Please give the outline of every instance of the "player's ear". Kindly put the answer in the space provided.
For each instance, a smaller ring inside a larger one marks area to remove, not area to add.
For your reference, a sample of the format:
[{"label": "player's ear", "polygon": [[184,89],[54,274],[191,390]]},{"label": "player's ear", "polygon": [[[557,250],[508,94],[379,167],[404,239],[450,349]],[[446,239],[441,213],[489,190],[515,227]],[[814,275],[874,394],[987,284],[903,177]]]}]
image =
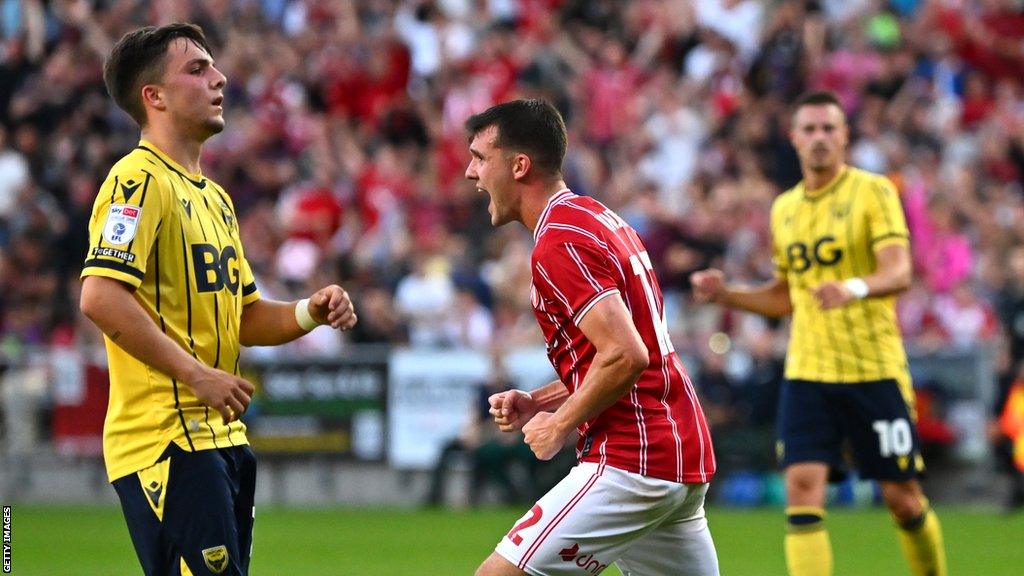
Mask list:
[{"label": "player's ear", "polygon": [[147,84],[141,88],[142,103],[146,106],[151,107],[162,111],[166,109],[166,104],[163,92],[157,85]]},{"label": "player's ear", "polygon": [[531,160],[526,154],[520,153],[516,153],[512,161],[512,174],[514,179],[519,180],[525,177],[528,173],[531,167]]}]

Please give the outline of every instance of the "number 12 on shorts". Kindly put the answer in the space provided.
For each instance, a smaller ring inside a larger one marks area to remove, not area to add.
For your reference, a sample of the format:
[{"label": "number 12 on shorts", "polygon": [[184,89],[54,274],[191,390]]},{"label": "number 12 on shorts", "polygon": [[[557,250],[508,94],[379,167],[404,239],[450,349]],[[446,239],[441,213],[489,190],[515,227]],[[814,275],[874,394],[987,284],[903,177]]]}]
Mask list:
[{"label": "number 12 on shorts", "polygon": [[906,419],[900,418],[892,421],[878,420],[871,425],[879,436],[879,452],[882,457],[901,456],[906,456],[910,454],[913,444],[912,428]]},{"label": "number 12 on shorts", "polygon": [[542,517],[543,513],[542,508],[538,505],[534,505],[524,518],[511,529],[507,536],[513,544],[517,546],[522,543],[523,537],[517,534],[522,530],[538,523]]}]

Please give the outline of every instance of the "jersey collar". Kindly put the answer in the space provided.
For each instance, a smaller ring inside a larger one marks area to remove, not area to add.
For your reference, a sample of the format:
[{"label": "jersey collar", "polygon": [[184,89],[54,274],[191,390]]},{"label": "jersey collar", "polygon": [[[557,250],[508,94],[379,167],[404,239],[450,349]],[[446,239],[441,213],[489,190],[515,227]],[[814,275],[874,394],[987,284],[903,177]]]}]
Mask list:
[{"label": "jersey collar", "polygon": [[541,213],[533,233],[534,241],[537,241],[548,218],[551,210],[555,205],[576,195],[567,188],[564,188],[559,191],[550,197],[544,209]]},{"label": "jersey collar", "polygon": [[176,162],[169,156],[152,143],[142,138],[138,144],[138,148],[149,152],[155,156],[160,160],[170,169],[178,173],[200,189],[204,188],[206,184],[205,177],[200,173],[192,173]]},{"label": "jersey collar", "polygon": [[848,165],[843,167],[837,175],[829,182],[820,188],[813,190],[809,190],[803,182],[801,182],[804,197],[809,200],[815,200],[824,196],[832,191],[843,181],[850,171],[850,167]]}]

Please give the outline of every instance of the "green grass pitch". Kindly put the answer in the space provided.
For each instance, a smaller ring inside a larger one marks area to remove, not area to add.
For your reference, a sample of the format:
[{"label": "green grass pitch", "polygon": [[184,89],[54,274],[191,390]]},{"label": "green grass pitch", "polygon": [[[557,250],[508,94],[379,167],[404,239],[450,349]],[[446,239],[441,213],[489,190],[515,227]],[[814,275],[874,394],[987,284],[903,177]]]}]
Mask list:
[{"label": "green grass pitch", "polygon": [[[252,576],[328,575],[363,576],[469,575],[523,511],[514,509],[491,509],[479,511],[412,511],[364,509],[276,509],[258,508]],[[120,576],[140,573],[123,521],[117,508],[14,506],[12,520],[13,574],[28,576]],[[956,508],[940,508],[952,575],[968,576],[1018,576],[1024,573],[1024,515],[1008,516]],[[724,576],[785,576],[781,544],[783,529],[780,510],[739,510],[712,508],[709,516]],[[836,576],[898,576],[907,574],[887,513],[877,510],[833,510],[828,519],[836,560]],[[603,574],[616,576],[620,573],[612,567]]]}]

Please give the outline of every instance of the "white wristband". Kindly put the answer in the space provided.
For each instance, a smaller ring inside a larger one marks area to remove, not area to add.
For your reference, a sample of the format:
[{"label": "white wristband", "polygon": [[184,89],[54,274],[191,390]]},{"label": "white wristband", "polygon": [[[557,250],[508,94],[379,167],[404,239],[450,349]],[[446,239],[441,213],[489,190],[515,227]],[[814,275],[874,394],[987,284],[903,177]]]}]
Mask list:
[{"label": "white wristband", "polygon": [[308,332],[320,325],[311,315],[308,310],[309,298],[298,301],[295,307],[295,318],[299,327]]},{"label": "white wristband", "polygon": [[869,288],[866,282],[862,278],[856,277],[845,280],[843,284],[857,300],[863,299],[869,295]]}]

